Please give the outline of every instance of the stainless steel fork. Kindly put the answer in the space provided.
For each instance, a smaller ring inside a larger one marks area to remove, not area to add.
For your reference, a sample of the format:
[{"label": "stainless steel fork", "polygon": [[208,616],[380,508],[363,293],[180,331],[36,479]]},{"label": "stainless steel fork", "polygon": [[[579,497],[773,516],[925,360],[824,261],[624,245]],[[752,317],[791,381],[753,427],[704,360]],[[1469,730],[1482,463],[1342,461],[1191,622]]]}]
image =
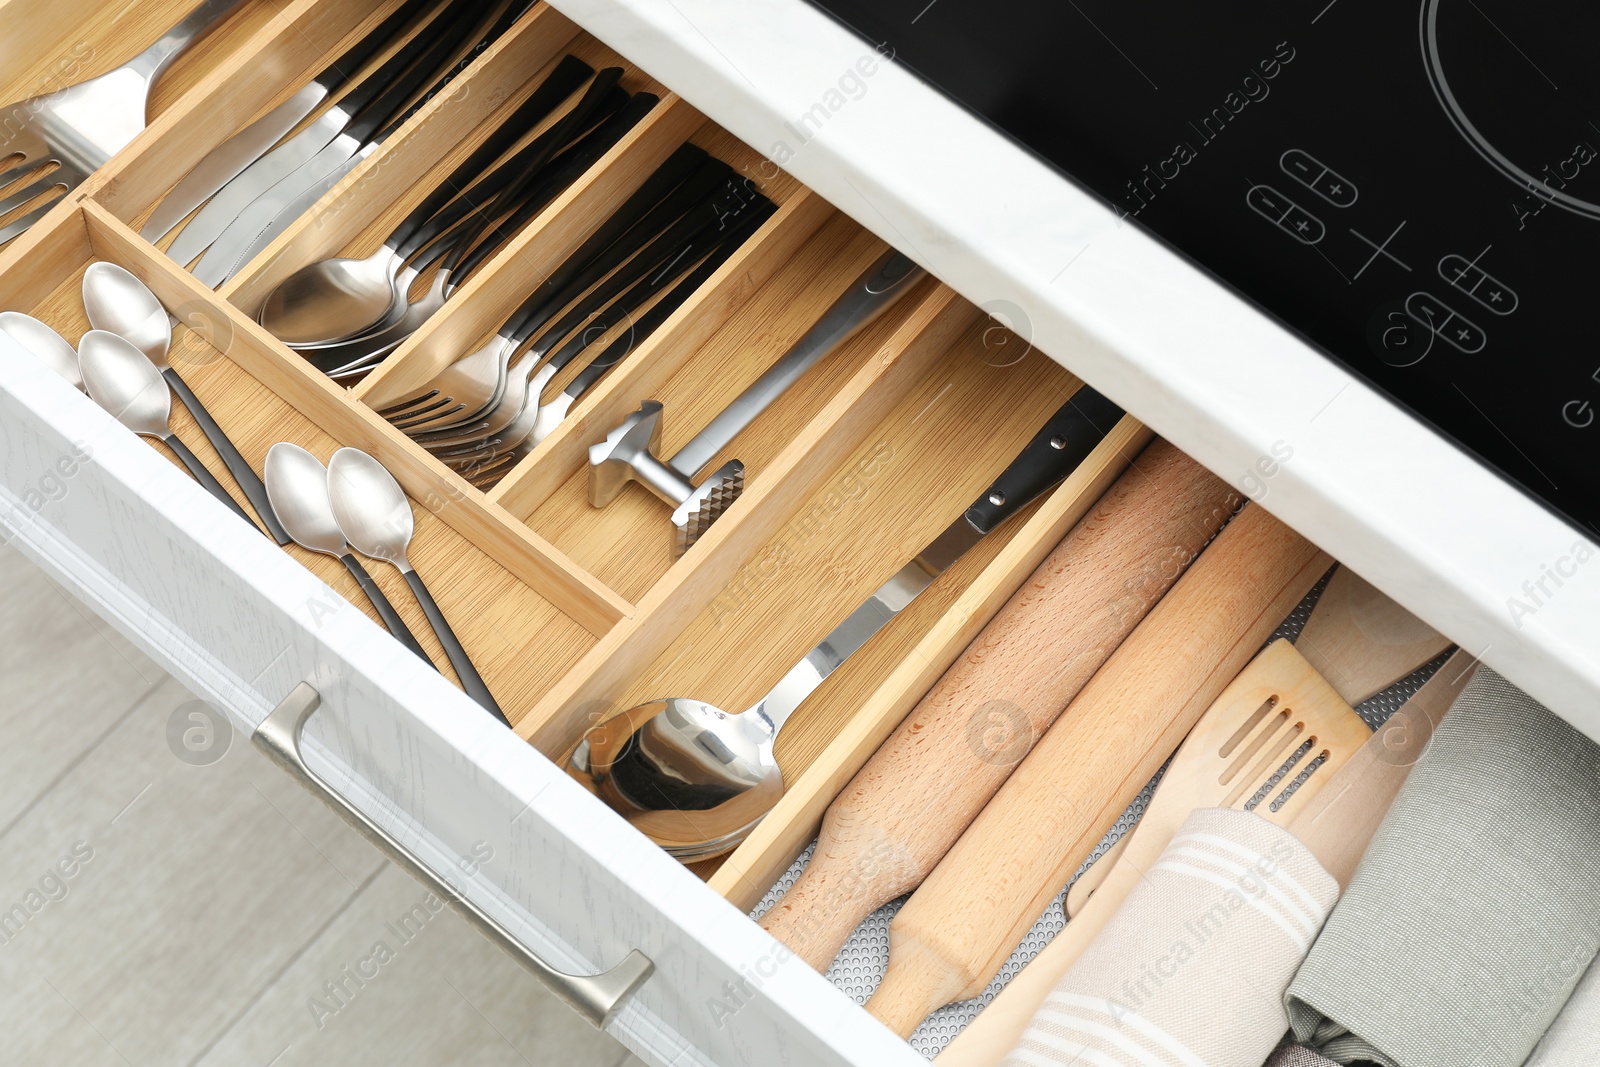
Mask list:
[{"label": "stainless steel fork", "polygon": [[[134,139],[144,129],[150,88],[178,55],[222,21],[243,0],[205,0],[184,19],[165,32],[155,43],[124,65],[94,79],[10,105],[0,115],[0,190],[32,177],[0,200],[0,218],[32,203],[34,207],[0,227],[0,244],[17,237],[46,214],[52,206]],[[61,194],[42,202],[55,189]]]}]

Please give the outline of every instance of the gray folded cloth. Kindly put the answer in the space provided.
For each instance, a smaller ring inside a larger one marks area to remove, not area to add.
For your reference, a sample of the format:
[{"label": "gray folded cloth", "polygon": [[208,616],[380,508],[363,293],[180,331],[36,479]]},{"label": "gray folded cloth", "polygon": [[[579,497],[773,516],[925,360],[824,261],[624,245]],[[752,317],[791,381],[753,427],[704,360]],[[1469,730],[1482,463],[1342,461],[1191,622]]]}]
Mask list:
[{"label": "gray folded cloth", "polygon": [[1259,1067],[1287,1032],[1283,995],[1338,895],[1338,885],[1305,846],[1284,829],[1248,811],[1203,808],[1192,813],[1152,867],[1044,1001],[1002,1067]]},{"label": "gray folded cloth", "polygon": [[1340,1063],[1369,1060],[1388,1067],[1518,1067],[1528,1057],[1600,949],[1600,747],[1485,667],[1481,669],[1436,732],[1375,836],[1350,886],[1287,992],[1287,1003],[1295,1039]]},{"label": "gray folded cloth", "polygon": [[1528,1061],[1525,1067],[1591,1067],[1600,1062],[1600,960],[1592,964],[1561,1012]]},{"label": "gray folded cloth", "polygon": [[1276,1051],[1264,1067],[1336,1067],[1334,1062],[1307,1048],[1297,1045],[1285,1045]]}]

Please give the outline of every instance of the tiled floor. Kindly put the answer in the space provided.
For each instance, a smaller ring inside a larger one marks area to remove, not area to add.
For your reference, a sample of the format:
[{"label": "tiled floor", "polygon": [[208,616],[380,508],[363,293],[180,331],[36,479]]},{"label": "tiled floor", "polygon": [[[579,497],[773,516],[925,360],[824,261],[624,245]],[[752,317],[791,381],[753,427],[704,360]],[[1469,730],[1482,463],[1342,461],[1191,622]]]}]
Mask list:
[{"label": "tiled floor", "polygon": [[0,1064],[242,1067],[337,1064],[610,1067],[640,1064],[612,1039],[592,1029],[243,742],[216,730],[213,713],[12,549],[0,546],[0,722],[7,739],[0,756]]}]

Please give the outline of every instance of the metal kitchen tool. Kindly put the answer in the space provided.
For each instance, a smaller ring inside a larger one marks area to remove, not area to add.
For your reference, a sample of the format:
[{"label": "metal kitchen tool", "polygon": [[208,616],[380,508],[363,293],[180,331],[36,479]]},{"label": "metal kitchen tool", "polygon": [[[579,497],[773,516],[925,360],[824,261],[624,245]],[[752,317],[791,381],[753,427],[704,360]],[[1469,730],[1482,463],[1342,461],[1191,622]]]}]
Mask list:
[{"label": "metal kitchen tool", "polygon": [[6,334],[75,387],[82,392],[84,385],[77,352],[70,343],[51,327],[32,316],[17,312],[0,312],[0,331]]},{"label": "metal kitchen tool", "polygon": [[[8,118],[0,149],[0,187],[8,186],[45,167],[54,167],[0,200],[0,216],[59,189],[64,196],[126,146],[145,128],[150,87],[177,57],[237,7],[241,0],[205,0],[147,49],[122,66],[93,79],[12,105],[5,112]],[[60,198],[32,208],[0,228],[0,243],[11,240],[41,219]],[[21,120],[21,129],[12,129],[12,120]]]},{"label": "metal kitchen tool", "polygon": [[783,775],[773,756],[775,739],[788,718],[821,683],[970,548],[1011,515],[1072,472],[1104,438],[1123,413],[1108,400],[1086,386],[1045,424],[1000,476],[957,520],[887,581],[786,674],[760,701],[742,713],[730,714],[699,700],[674,697],[644,703],[589,730],[570,759],[569,772],[669,853],[686,862],[721,854],[741,842],[784,793]]},{"label": "metal kitchen tool", "polygon": [[367,596],[390,632],[403,644],[431,666],[432,662],[404,621],[370,575],[353,554],[334,514],[328,487],[327,469],[311,452],[289,442],[280,442],[269,448],[265,463],[265,483],[273,506],[296,543],[307,549],[338,558]]},{"label": "metal kitchen tool", "polygon": [[456,0],[434,15],[429,24],[305,128],[246,167],[202,208],[186,225],[166,251],[170,258],[185,265],[207,250],[247,208],[318,155],[414,63],[430,45],[430,34],[449,24],[450,20],[467,18],[470,7],[466,0]]},{"label": "metal kitchen tool", "polygon": [[435,0],[408,0],[295,94],[212,150],[162,199],[141,229],[141,236],[154,244],[259,158],[345,84],[419,12]]},{"label": "metal kitchen tool", "polygon": [[175,321],[148,286],[121,266],[103,261],[91,264],[82,280],[82,296],[89,321],[97,330],[106,330],[126,338],[156,366],[196,422],[274,538],[282,546],[291,540],[273,510],[263,482],[167,359]]},{"label": "metal kitchen tool", "polygon": [[428,589],[409,562],[407,551],[414,532],[414,521],[408,497],[387,469],[373,457],[357,449],[346,447],[335,452],[328,463],[328,492],[338,526],[352,547],[363,554],[392,564],[401,572],[426,615],[466,693],[508,727],[510,723],[482,679]]},{"label": "metal kitchen tool", "polygon": [[79,361],[87,394],[125,426],[137,434],[163,440],[203,487],[253,528],[254,522],[170,427],[170,392],[160,371],[139,349],[118,334],[94,329],[83,336],[79,348]]},{"label": "metal kitchen tool", "polygon": [[[1342,767],[1330,763],[1319,768],[1309,795],[1296,792],[1292,803],[1258,805],[1254,811],[1294,833],[1344,888],[1388,808],[1438,723],[1476,671],[1476,660],[1458,650],[1375,732],[1363,730],[1364,740],[1355,751],[1341,753]],[[994,1067],[1012,1049],[1046,996],[1107,922],[1121,900],[1096,894],[1078,915],[1026,965],[939,1056],[939,1067]],[[1141,843],[1141,851],[1160,855],[1176,828],[1169,817],[1144,828],[1168,784],[1164,778],[1132,837],[1148,834],[1153,840]],[[1190,795],[1191,806],[1176,813],[1177,825],[1197,806],[1220,806],[1220,798]],[[1221,721],[1208,740],[1214,743],[1229,723]],[[1187,740],[1168,775],[1192,747]],[[1199,725],[1190,740],[1202,737]],[[1259,728],[1247,738],[1260,736]]]},{"label": "metal kitchen tool", "polygon": [[681,556],[743,494],[745,471],[742,461],[731,460],[696,484],[691,480],[744,429],[815,363],[839,347],[885,311],[924,275],[922,269],[901,253],[892,250],[879,258],[789,351],[668,460],[659,459],[663,406],[658,401],[648,401],[590,450],[589,501],[595,508],[610,505],[629,483],[636,480],[672,507],[675,553]]}]

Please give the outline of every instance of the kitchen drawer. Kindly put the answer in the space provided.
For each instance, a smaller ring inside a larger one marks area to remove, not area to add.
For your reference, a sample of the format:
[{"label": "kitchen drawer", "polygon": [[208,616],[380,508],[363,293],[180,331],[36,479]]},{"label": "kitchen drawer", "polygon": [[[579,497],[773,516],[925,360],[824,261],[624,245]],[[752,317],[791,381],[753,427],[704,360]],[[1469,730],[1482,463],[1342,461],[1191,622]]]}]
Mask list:
[{"label": "kitchen drawer", "polygon": [[[507,732],[457,689],[438,645],[392,572],[377,575],[445,675],[431,671],[379,628],[335,560],[276,546],[220,506],[172,464],[0,335],[0,529],[249,734],[303,682],[322,698],[305,731],[312,770],[541,960],[571,975],[602,973],[641,951],[654,969],[605,1025],[652,1063],[916,1065],[918,1055],[744,915],[811,840],[827,803],[1152,434],[1126,417],[1072,477],[977,547],[812,696],[778,746],[789,790],[753,836],[729,856],[685,869],[628,826],[559,769],[584,729],[644,697],[685,691],[723,707],[744,707],[962,509],[1080,383],[1068,370],[938,280],[925,279],[885,316],[811,371],[737,441],[751,478],[741,500],[680,559],[661,504],[636,488],[602,511],[585,501],[587,447],[647,398],[667,404],[666,448],[687,438],[786,348],[884,247],[880,239],[550,5],[539,6],[216,294],[136,234],[160,197],[231,130],[271,107],[394,4],[354,0],[247,1],[224,28],[176,65],[157,95],[150,129],[0,255],[0,308],[30,312],[72,338],[87,328],[78,288],[90,262],[109,259],[141,277],[182,322],[171,360],[258,470],[270,444],[288,439],[324,458],[341,444],[364,448],[391,469],[411,497],[418,527],[412,555],[516,729]],[[522,295],[685,140],[730,163],[779,207],[760,230],[530,454],[491,486],[477,487],[437,462],[376,412],[491,334]],[[297,267],[333,254],[365,253],[567,53],[625,67],[624,86],[660,93],[662,102],[376,371],[349,390],[319,374],[254,322],[261,299]],[[112,18],[117,5],[74,0],[93,60],[181,15],[184,0],[164,0]],[[0,18],[50,27],[42,0],[7,0]],[[231,484],[185,412],[175,406],[174,427]],[[70,33],[37,29],[45,51],[71,54]],[[7,91],[24,97],[37,74],[19,75]],[[1117,397],[1138,413],[1139,388]]]}]

